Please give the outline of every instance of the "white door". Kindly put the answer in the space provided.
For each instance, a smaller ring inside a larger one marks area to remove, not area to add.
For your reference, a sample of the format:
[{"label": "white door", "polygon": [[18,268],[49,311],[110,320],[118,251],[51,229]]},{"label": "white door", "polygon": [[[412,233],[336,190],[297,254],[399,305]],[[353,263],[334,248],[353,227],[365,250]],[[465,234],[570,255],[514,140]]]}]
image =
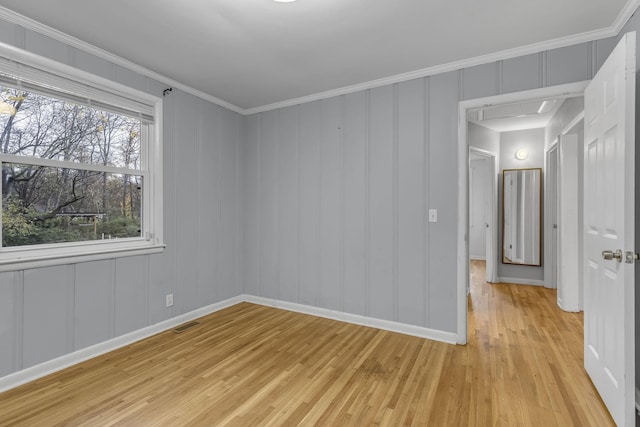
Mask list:
[{"label": "white door", "polygon": [[[618,426],[634,426],[634,380],[635,376],[634,355],[634,264],[625,262],[624,252],[634,250],[634,169],[635,51],[635,32],[624,36],[585,91],[584,236],[584,264],[585,292],[584,296],[585,348],[585,368]],[[612,251],[613,259],[604,259],[603,251]],[[616,255],[617,250],[623,251],[621,256]]]},{"label": "white door", "polygon": [[495,268],[497,247],[496,244],[497,239],[495,231],[496,227],[495,212],[497,203],[495,195],[497,186],[496,177],[495,156],[488,156],[485,161],[486,167],[485,186],[485,231],[486,235],[485,239],[486,249],[485,247],[486,259],[486,275],[485,280],[488,282],[496,282],[496,273]]},{"label": "white door", "polygon": [[562,288],[558,282],[558,266],[560,262],[560,258],[558,252],[558,217],[557,213],[558,195],[557,187],[558,185],[557,179],[558,175],[558,146],[554,145],[546,154],[546,180],[545,205],[547,209],[545,216],[545,225],[548,229],[548,236],[550,233],[550,238],[546,248],[551,256],[547,258],[550,261],[545,268],[549,267],[551,271],[550,278],[549,287],[558,289],[557,295],[559,303],[562,299]]}]

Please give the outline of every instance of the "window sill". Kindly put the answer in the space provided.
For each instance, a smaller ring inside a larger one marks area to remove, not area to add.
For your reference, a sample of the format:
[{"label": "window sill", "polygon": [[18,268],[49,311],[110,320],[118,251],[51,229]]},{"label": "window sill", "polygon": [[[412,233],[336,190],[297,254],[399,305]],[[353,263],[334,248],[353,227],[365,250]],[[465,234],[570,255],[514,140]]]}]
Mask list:
[{"label": "window sill", "polygon": [[96,249],[92,248],[91,252],[86,251],[74,253],[65,253],[40,256],[28,256],[4,260],[0,260],[0,272],[4,272],[46,267],[61,265],[95,261],[125,257],[154,254],[163,252],[166,245],[162,244],[156,244],[154,245],[144,245],[127,247]]}]

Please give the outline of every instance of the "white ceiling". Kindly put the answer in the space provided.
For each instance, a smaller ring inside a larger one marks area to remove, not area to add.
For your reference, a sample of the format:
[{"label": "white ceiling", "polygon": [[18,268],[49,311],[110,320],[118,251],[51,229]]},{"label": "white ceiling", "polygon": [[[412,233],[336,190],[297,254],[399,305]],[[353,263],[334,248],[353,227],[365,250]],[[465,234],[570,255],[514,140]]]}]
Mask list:
[{"label": "white ceiling", "polygon": [[102,1],[68,0],[29,1],[21,0],[0,0],[0,5],[191,87],[245,109],[249,109],[498,52],[612,27],[627,5],[637,0],[391,0],[301,0],[291,3],[277,3],[270,0],[118,0]]},{"label": "white ceiling", "polygon": [[467,119],[471,122],[498,132],[506,132],[522,130],[543,128],[547,126],[564,101],[564,99],[560,99],[550,98],[550,99],[526,101],[522,102],[502,104],[479,108],[467,111]]}]

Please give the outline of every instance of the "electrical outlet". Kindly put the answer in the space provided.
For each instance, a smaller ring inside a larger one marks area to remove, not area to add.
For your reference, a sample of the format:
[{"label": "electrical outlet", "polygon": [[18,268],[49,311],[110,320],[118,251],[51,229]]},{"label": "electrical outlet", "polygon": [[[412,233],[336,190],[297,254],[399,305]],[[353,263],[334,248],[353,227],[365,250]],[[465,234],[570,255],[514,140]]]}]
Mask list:
[{"label": "electrical outlet", "polygon": [[167,294],[166,297],[166,307],[170,307],[173,306],[174,303],[173,298],[173,294]]}]

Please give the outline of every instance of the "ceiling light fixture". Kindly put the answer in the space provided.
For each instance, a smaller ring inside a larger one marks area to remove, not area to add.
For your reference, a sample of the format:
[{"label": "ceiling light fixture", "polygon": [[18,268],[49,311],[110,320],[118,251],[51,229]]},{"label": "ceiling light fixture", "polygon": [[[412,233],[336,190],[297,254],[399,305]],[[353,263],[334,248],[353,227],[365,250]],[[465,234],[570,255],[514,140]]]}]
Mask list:
[{"label": "ceiling light fixture", "polygon": [[518,149],[515,154],[515,158],[519,160],[523,160],[527,158],[528,156],[528,151],[525,149]]}]

